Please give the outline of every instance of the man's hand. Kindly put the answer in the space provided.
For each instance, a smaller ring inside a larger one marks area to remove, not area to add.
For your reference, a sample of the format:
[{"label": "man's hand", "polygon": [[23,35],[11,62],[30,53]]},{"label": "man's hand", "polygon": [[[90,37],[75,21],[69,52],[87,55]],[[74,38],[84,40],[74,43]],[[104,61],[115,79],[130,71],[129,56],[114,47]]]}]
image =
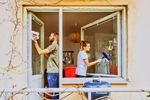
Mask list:
[{"label": "man's hand", "polygon": [[36,36],[33,36],[32,39],[34,43],[37,43],[37,40]]}]

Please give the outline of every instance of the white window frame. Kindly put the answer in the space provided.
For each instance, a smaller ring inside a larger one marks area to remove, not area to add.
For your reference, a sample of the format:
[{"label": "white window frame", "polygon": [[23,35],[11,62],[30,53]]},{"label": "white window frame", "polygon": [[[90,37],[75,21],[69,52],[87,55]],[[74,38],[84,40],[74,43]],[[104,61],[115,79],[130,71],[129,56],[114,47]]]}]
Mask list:
[{"label": "white window frame", "polygon": [[[36,17],[33,13],[29,12],[29,20],[30,20],[29,24],[29,28],[33,27],[32,26],[31,22],[32,24],[32,20],[36,21],[34,22],[40,25],[41,27],[40,32],[41,30],[40,38],[42,39],[40,43],[42,49],[43,47],[44,49],[44,40],[43,42],[44,38],[44,24],[40,19]],[[31,70],[30,74],[34,76],[32,77],[38,77],[36,76],[40,77],[42,76],[40,75],[44,73],[43,69],[44,63],[44,56],[42,55],[40,55],[40,59],[41,65],[40,66],[41,70],[40,68],[40,73],[38,74],[33,75],[33,71],[31,65],[32,67],[32,61],[31,63],[32,59],[32,56],[28,59],[30,59],[30,63],[29,61],[30,65],[30,72]],[[32,41],[28,40],[30,41],[29,45],[29,49],[31,50],[33,43],[32,45]],[[32,39],[32,35],[30,32],[29,37],[29,39]],[[33,29],[28,29],[31,31],[27,31],[29,32],[33,31],[32,30]],[[31,53],[33,51],[28,52],[31,54],[28,55],[33,55]]]},{"label": "white window frame", "polygon": [[[99,79],[105,81],[107,81],[111,83],[115,83],[119,84],[123,83],[128,83],[127,78],[127,45],[127,40],[126,35],[127,37],[126,26],[126,7],[122,6],[85,6],[81,7],[77,6],[67,6],[63,7],[59,6],[58,7],[54,6],[55,7],[49,6],[26,6],[28,7],[24,7],[24,11],[31,10],[29,11],[38,12],[56,12],[56,10],[59,14],[59,47],[59,68],[60,68],[59,72],[60,82],[60,87],[63,84],[81,84],[88,81],[95,79]],[[63,41],[63,12],[116,12],[114,11],[118,11],[122,12],[121,15],[122,19],[121,20],[122,24],[121,28],[122,36],[121,34],[122,40],[121,39],[122,49],[121,53],[122,59],[122,72],[120,76],[121,77],[116,77],[112,78],[108,77],[104,77],[96,78],[97,77],[91,78],[63,78],[62,73],[62,68],[63,70],[62,63],[63,65],[62,59],[63,55],[63,45],[62,47]],[[26,61],[27,59],[26,54],[24,54]],[[24,53],[27,53],[26,49],[25,49]],[[25,46],[27,42],[25,41],[24,44]],[[25,39],[26,41],[27,36],[25,36]],[[25,21],[27,19],[24,19],[24,23]],[[26,33],[26,30],[23,31]],[[27,17],[25,16],[24,16],[25,18]],[[27,64],[24,65],[27,66]],[[24,13],[26,13],[25,11]]]},{"label": "white window frame", "polygon": [[[94,26],[97,26],[99,24],[104,23],[110,20],[111,19],[112,21],[115,16],[117,19],[117,38],[120,38],[118,40],[119,42],[117,42],[118,44],[117,49],[118,53],[117,51],[118,57],[116,58],[121,59],[120,56],[122,55],[120,55],[121,53],[121,49],[120,51],[121,45],[120,43],[121,38],[120,40],[121,35],[120,30],[121,26],[120,28],[121,25],[120,22],[119,18],[120,20],[120,12],[116,11],[118,12],[115,12],[111,14],[97,20],[93,22],[88,24],[81,27],[81,41],[84,41],[84,35],[85,37],[84,30],[88,30],[86,29],[90,28]],[[118,70],[118,75],[106,74],[100,74],[90,73],[86,73],[89,75],[99,76],[103,77],[107,76],[105,77],[116,77],[121,76],[121,62],[120,64],[121,61],[122,60],[118,61],[117,67],[118,65],[118,69],[117,72]]]},{"label": "white window frame", "polygon": [[[117,40],[118,38],[117,46],[118,44],[117,49],[117,55],[118,53],[117,57],[118,59],[122,59],[121,56],[121,49],[122,51],[121,44],[121,25],[120,20],[121,22],[120,15],[120,11],[116,11],[118,12],[111,13],[111,14],[97,20],[81,27],[81,40],[84,41],[84,35],[85,37],[84,30],[85,30],[91,27],[96,26],[99,24],[103,23],[104,25],[104,23],[109,21],[111,19],[112,21],[115,16],[117,19]],[[121,67],[122,62],[121,61],[123,60],[119,60],[118,62],[117,60],[117,64],[118,68],[117,67],[118,71],[117,69],[118,74],[117,75],[107,74],[100,74],[90,73],[86,73],[89,75],[99,76],[103,77],[107,76],[105,77],[121,77],[121,69],[122,65]]]}]

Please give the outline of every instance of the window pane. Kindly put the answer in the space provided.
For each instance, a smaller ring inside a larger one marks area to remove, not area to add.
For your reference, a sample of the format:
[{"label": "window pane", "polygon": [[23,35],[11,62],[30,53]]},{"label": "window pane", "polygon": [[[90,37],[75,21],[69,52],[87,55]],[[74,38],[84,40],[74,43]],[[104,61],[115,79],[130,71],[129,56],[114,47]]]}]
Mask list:
[{"label": "window pane", "polygon": [[[80,49],[80,44],[81,36],[80,31],[81,33],[81,27],[100,19],[113,13],[108,12],[74,12],[64,12],[63,15],[63,67],[70,67],[70,69],[74,67],[77,67],[77,56]],[[108,50],[104,51],[107,52],[110,57],[112,55],[111,52],[118,52],[113,50],[115,50],[118,48],[113,46],[115,45],[113,43],[115,40],[115,44],[117,39],[116,40],[117,35],[116,31],[117,31],[116,17],[115,17],[108,20],[105,21],[107,22],[102,22],[101,25],[95,25],[91,27],[84,30],[84,39],[82,40],[86,40],[90,42],[91,44],[91,48],[89,53],[88,53],[90,61],[90,62],[94,61],[100,57],[102,57],[102,52],[109,44],[111,47],[115,47],[113,49],[109,51]],[[86,73],[103,74],[113,74],[109,72],[111,71],[110,67],[117,64],[117,55],[114,54],[115,57],[110,58],[113,59],[110,63],[106,63],[106,61],[104,61],[100,64],[98,64],[90,68],[88,68],[88,72]]]},{"label": "window pane", "polygon": [[109,63],[105,60],[102,60],[102,62],[95,65],[92,69],[88,69],[89,74],[90,73],[105,74],[117,74],[117,22],[116,17],[114,17],[102,22],[101,22],[98,24],[92,26],[84,30],[84,40],[86,40],[90,42],[91,44],[91,48],[89,54],[89,59],[92,61],[103,57],[102,52],[104,52],[108,54],[110,58],[111,59]]},{"label": "window pane", "polygon": [[[33,40],[32,42],[32,74],[35,75],[40,74],[41,70],[41,55],[40,57],[34,45]],[[40,27],[41,29],[40,25],[38,25],[32,18],[32,30],[40,33]],[[39,40],[38,40],[40,48],[41,47],[40,43],[41,44],[40,34],[39,36]]]},{"label": "window pane", "polygon": [[[58,10],[55,12],[41,12],[43,13],[39,12],[35,12],[34,14],[44,23],[44,42],[43,40],[44,44],[44,48],[46,48],[50,46],[52,42],[49,41],[49,37],[50,33],[55,32],[59,32],[59,23],[57,22],[59,22],[58,18],[59,14],[58,15]],[[47,56],[44,56],[44,65],[43,63],[44,67],[42,68],[46,71],[48,67],[48,72],[50,69],[47,65],[47,61],[49,57],[49,53]],[[40,26],[36,24],[38,27],[39,30],[40,28]],[[59,66],[58,66],[59,68],[61,67]],[[40,42],[39,43],[40,45]]]}]

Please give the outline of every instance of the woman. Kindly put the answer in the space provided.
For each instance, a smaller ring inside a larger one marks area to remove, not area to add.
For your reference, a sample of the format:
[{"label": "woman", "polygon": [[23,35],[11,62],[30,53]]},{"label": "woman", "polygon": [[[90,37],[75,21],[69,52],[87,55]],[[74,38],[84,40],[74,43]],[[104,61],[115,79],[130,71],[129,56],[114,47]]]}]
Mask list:
[{"label": "woman", "polygon": [[90,67],[95,64],[101,62],[102,59],[99,59],[95,61],[91,62],[89,62],[87,53],[85,52],[90,51],[90,43],[87,41],[81,41],[80,46],[80,50],[78,54],[77,61],[76,78],[77,77],[85,77],[86,76],[87,68]]}]

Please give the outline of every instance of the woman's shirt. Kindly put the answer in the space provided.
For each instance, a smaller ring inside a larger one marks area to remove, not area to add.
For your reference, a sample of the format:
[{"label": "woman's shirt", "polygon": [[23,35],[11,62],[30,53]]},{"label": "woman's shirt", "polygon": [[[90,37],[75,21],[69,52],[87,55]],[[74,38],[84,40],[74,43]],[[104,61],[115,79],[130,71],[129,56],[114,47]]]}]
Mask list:
[{"label": "woman's shirt", "polygon": [[87,68],[87,66],[84,61],[86,59],[88,59],[88,56],[86,52],[84,51],[79,51],[77,59],[77,66],[76,73],[77,75],[86,76]]}]

